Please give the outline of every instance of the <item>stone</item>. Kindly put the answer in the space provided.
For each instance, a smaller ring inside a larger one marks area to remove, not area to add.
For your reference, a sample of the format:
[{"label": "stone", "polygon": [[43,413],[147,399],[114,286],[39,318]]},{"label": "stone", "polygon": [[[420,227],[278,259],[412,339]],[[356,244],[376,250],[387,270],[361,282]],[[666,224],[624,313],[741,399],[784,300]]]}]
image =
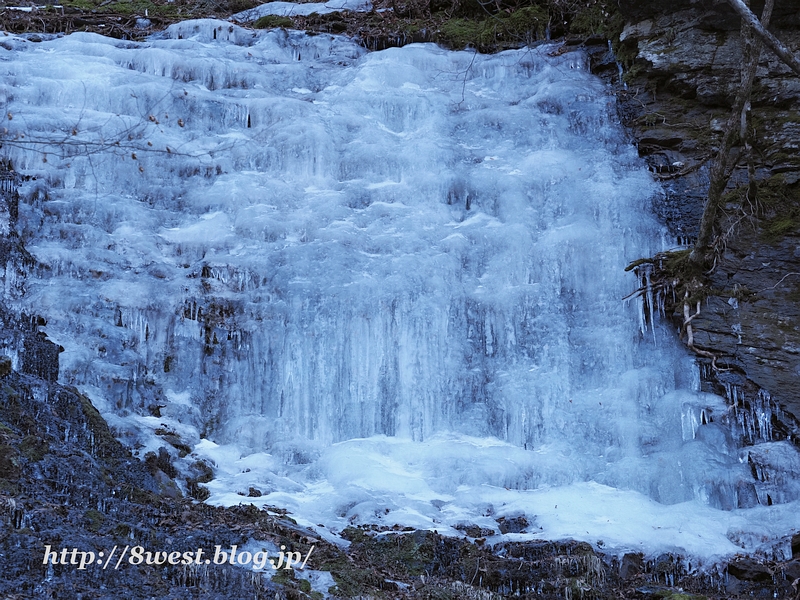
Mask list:
[{"label": "stone", "polygon": [[772,573],[768,566],[749,558],[740,558],[728,564],[728,574],[740,580],[747,581],[761,582],[772,581]]},{"label": "stone", "polygon": [[628,580],[642,572],[644,565],[643,557],[642,554],[636,553],[627,553],[622,558],[619,568],[619,575],[622,580]]},{"label": "stone", "polygon": [[503,534],[510,533],[523,533],[527,530],[529,523],[526,517],[523,514],[522,516],[512,517],[501,517],[497,520],[500,532]]}]

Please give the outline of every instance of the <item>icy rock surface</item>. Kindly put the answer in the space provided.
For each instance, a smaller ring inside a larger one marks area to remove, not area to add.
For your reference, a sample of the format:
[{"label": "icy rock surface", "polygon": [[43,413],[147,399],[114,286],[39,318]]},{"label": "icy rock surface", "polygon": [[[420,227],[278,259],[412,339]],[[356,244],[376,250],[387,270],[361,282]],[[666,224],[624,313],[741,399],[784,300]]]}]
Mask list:
[{"label": "icy rock surface", "polygon": [[263,4],[254,8],[232,15],[231,20],[241,23],[253,21],[261,17],[270,15],[285,16],[307,16],[313,13],[324,14],[346,10],[364,12],[372,10],[372,4],[367,0],[331,0],[328,2],[299,4],[291,2],[276,1]]},{"label": "icy rock surface", "polygon": [[[368,54],[347,38],[282,31],[253,33],[221,20],[183,22],[143,44],[80,33],[35,44],[9,35],[2,44],[2,98],[9,117],[4,148],[18,169],[33,178],[23,186],[18,231],[39,262],[22,291],[6,292],[20,309],[47,317],[46,333],[63,347],[60,378],[90,394],[122,438],[140,454],[158,447],[167,429],[195,449],[187,461],[205,458],[217,466],[210,502],[286,505],[302,523],[338,530],[350,523],[401,524],[455,533],[454,526],[474,524],[498,530],[497,518],[526,516],[529,527],[513,536],[575,537],[623,549],[680,549],[705,557],[779,544],[797,510],[796,450],[783,444],[743,452],[749,440],[721,398],[695,392],[697,373],[685,351],[664,332],[647,330],[636,306],[621,302],[635,284],[622,270],[629,261],[663,249],[662,232],[647,212],[654,185],[614,119],[614,102],[577,51],[554,57],[552,45],[485,56],[419,44]],[[771,507],[761,486],[773,468],[782,475]],[[252,487],[264,495],[244,499]]]}]

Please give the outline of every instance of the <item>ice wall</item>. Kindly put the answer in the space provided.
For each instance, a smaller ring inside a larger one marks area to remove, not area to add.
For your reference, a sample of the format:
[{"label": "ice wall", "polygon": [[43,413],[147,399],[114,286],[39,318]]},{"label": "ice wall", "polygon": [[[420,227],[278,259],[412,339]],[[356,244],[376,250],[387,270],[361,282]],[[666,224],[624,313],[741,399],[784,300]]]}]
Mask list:
[{"label": "ice wall", "polygon": [[[347,38],[280,31],[255,33],[218,20],[185,22],[142,44],[80,34],[34,43],[9,35],[2,43],[3,96],[8,119],[4,149],[18,170],[33,178],[24,187],[18,232],[43,267],[14,300],[28,312],[45,315],[48,335],[64,347],[60,378],[87,391],[126,440],[142,453],[156,443],[155,430],[173,429],[219,466],[211,500],[234,503],[251,486],[270,493],[263,500],[288,505],[310,523],[381,522],[443,527],[523,508],[531,490],[564,490],[563,506],[584,494],[615,499],[608,510],[621,516],[635,507],[690,502],[700,512],[758,505],[758,482],[738,450],[745,440],[721,398],[696,393],[692,361],[668,334],[643,329],[636,306],[622,304],[634,283],[622,270],[630,261],[663,249],[662,232],[648,213],[654,187],[614,118],[614,102],[578,51],[557,55],[554,45],[484,56],[420,44],[368,54]],[[723,532],[695,552],[739,550]],[[553,535],[584,535],[587,515],[572,511],[576,532],[563,532],[551,521]],[[781,500],[792,503],[799,494],[787,474]],[[655,535],[644,526],[624,539]]]}]

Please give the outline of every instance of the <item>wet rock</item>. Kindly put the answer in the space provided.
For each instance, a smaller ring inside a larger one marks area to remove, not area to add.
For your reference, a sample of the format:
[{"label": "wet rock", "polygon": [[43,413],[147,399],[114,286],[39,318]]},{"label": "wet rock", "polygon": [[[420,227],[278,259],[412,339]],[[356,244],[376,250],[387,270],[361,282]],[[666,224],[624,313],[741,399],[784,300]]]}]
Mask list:
[{"label": "wet rock", "polygon": [[465,525],[456,525],[455,528],[456,529],[464,532],[466,536],[473,538],[484,538],[495,534],[494,530],[486,528],[482,528],[473,524]]},{"label": "wet rock", "polygon": [[620,577],[623,581],[628,580],[641,573],[644,567],[643,556],[640,554],[629,553],[625,554],[620,562],[619,573]]},{"label": "wet rock", "polygon": [[760,563],[752,559],[746,558],[740,558],[728,564],[728,573],[732,576],[745,581],[761,582],[772,581],[772,573],[768,566]]},{"label": "wet rock", "polygon": [[529,526],[529,522],[525,515],[513,517],[500,517],[497,521],[499,529],[502,534],[511,533],[522,533],[526,532]]},{"label": "wet rock", "polygon": [[784,564],[781,569],[787,580],[793,583],[797,580],[800,580],[800,559],[795,559]]}]

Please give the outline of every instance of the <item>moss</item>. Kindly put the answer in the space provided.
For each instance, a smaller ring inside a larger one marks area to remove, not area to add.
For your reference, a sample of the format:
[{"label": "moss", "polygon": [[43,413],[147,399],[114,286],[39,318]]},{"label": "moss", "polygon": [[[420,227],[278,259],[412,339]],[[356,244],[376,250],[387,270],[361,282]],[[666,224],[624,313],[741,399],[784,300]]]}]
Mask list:
[{"label": "moss", "polygon": [[758,184],[758,203],[763,212],[762,235],[763,240],[768,243],[777,242],[788,234],[800,231],[800,189],[797,185],[791,186],[787,185],[783,174],[778,174]]},{"label": "moss", "polygon": [[350,527],[346,527],[341,533],[341,537],[346,540],[356,543],[362,543],[367,541],[370,537],[362,528]]},{"label": "moss", "polygon": [[460,49],[469,46],[482,46],[486,38],[485,35],[486,22],[463,19],[453,19],[446,22],[440,29],[440,38],[447,42],[454,48]]},{"label": "moss", "polygon": [[309,594],[312,590],[311,585],[309,581],[302,578],[299,582],[299,589],[303,592]]},{"label": "moss", "polygon": [[663,600],[707,600],[707,596],[702,596],[673,591],[671,590],[665,589],[656,591],[653,597]]},{"label": "moss", "polygon": [[292,19],[283,16],[273,15],[266,15],[256,20],[252,25],[255,29],[284,28],[292,28],[294,25]]},{"label": "moss", "polygon": [[546,29],[549,19],[548,13],[545,9],[535,6],[529,6],[513,12],[506,17],[501,19],[508,32],[512,35],[521,36],[525,36],[529,34],[535,34],[535,38],[544,38]]},{"label": "moss", "polygon": [[17,451],[13,446],[6,444],[0,444],[0,478],[11,480],[16,480],[19,476],[20,457]]},{"label": "moss", "polygon": [[[326,556],[320,560],[315,568],[330,572],[336,584],[327,591],[331,594],[340,597],[350,598],[366,596],[379,587],[383,580],[375,575],[375,569],[369,572],[364,571],[343,552],[339,552],[335,554]],[[356,537],[359,541],[353,541],[351,549],[357,546],[366,547],[362,542],[371,539],[360,529],[349,527],[341,533],[344,538],[346,531],[348,536]]]},{"label": "moss", "polygon": [[703,276],[703,268],[689,260],[691,249],[660,253],[656,257],[639,259],[633,262],[625,268],[626,272],[644,264],[653,264],[659,276],[668,278],[670,280],[677,280],[681,282],[686,282],[702,280]]},{"label": "moss", "polygon": [[654,259],[650,258],[640,258],[630,263],[623,271],[628,272],[644,264],[653,264]]},{"label": "moss", "polygon": [[623,82],[627,83],[631,83],[644,70],[644,66],[640,63],[637,62],[624,71],[622,78]]},{"label": "moss", "polygon": [[528,6],[515,11],[499,13],[489,18],[477,20],[461,18],[447,20],[441,25],[437,37],[438,41],[456,49],[471,47],[481,50],[490,50],[506,46],[528,43],[544,37],[549,18],[547,10],[538,6]]},{"label": "moss", "polygon": [[69,0],[63,3],[63,6],[88,11],[96,8],[99,3],[92,2],[91,0]]},{"label": "moss", "polygon": [[800,215],[794,214],[790,214],[777,217],[771,220],[764,229],[764,237],[765,241],[774,242],[784,237],[791,232],[800,231]]},{"label": "moss", "polygon": [[578,9],[570,23],[571,32],[578,35],[593,36],[600,36],[610,40],[617,40],[624,27],[624,18],[616,11],[616,3],[596,1]]},{"label": "moss", "polygon": [[135,504],[146,505],[156,505],[159,503],[160,499],[155,493],[129,484],[122,484],[120,492],[120,496]]},{"label": "moss", "polygon": [[82,394],[76,389],[72,387],[72,391],[78,396],[83,414],[86,419],[88,429],[92,432],[94,445],[93,451],[96,456],[103,458],[119,456],[124,453],[123,447],[112,434],[106,422],[88,398]]},{"label": "moss", "polygon": [[167,3],[161,4],[153,2],[149,0],[117,1],[105,3],[100,0],[68,0],[62,4],[64,7],[104,14],[139,15],[143,16],[146,14],[152,17],[170,17],[175,18],[180,15],[180,9],[173,4]]},{"label": "moss", "polygon": [[286,585],[295,580],[294,571],[291,569],[279,569],[273,576],[271,580],[274,583],[281,585]]},{"label": "moss", "polygon": [[32,462],[40,462],[49,451],[49,444],[44,440],[36,436],[29,435],[24,438],[20,444],[20,452]]},{"label": "moss", "polygon": [[91,509],[84,512],[84,518],[88,523],[88,530],[95,532],[99,531],[103,524],[105,520],[105,516],[97,510]]}]

